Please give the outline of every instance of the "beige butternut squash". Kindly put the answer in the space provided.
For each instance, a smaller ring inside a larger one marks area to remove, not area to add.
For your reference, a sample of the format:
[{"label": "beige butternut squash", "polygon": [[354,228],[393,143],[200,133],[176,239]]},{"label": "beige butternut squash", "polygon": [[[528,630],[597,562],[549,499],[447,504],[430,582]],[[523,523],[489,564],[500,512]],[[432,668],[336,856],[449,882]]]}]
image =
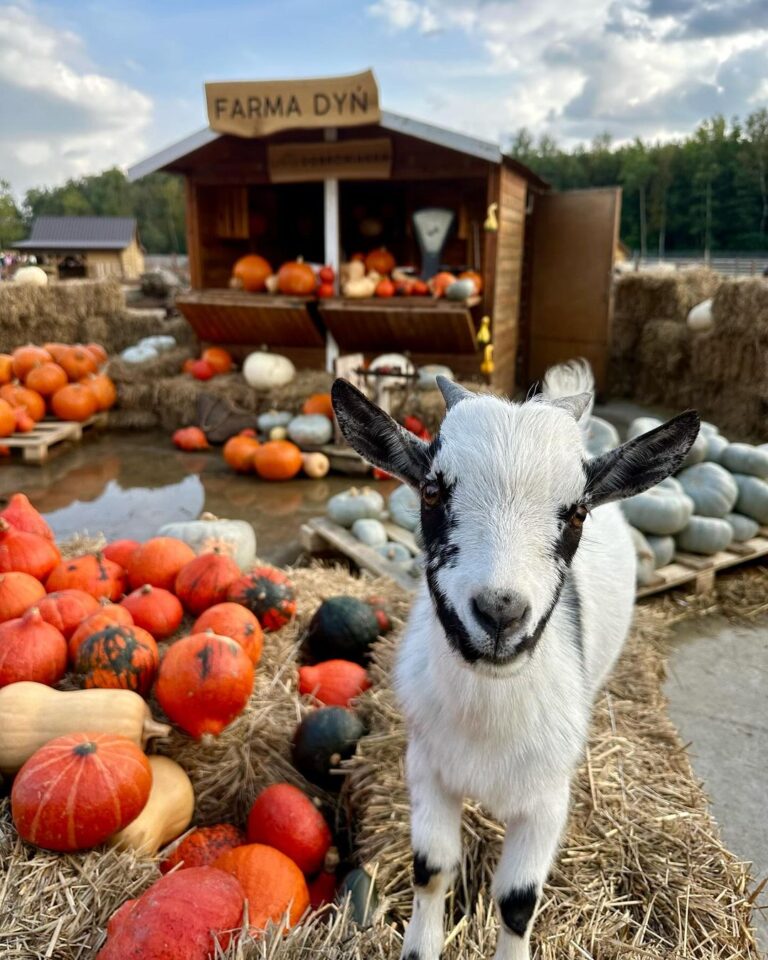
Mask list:
[{"label": "beige butternut squash", "polygon": [[128,690],[114,689],[91,689],[72,691],[59,691],[40,683],[21,680],[0,689],[0,773],[15,773],[33,753],[50,740],[67,734],[80,732],[107,733],[125,736],[143,748],[152,737],[168,736],[170,726],[154,721],[147,703],[138,694]]},{"label": "beige butternut squash", "polygon": [[191,822],[194,813],[195,799],[192,784],[183,768],[173,760],[163,756],[149,756],[149,761],[152,771],[153,781],[148,801],[139,816],[110,839],[110,844],[120,849],[132,850],[143,855],[154,855],[162,847],[183,833]]}]

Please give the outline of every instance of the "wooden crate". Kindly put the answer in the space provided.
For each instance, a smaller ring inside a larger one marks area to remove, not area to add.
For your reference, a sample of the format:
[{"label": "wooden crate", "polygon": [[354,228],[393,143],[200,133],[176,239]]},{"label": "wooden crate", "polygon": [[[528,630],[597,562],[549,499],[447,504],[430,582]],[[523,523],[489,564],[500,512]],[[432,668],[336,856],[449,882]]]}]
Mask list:
[{"label": "wooden crate", "polygon": [[32,464],[41,464],[47,461],[53,448],[57,447],[67,441],[79,442],[84,431],[90,428],[102,428],[106,425],[108,417],[106,412],[96,414],[84,422],[64,421],[53,419],[45,419],[37,423],[32,431],[25,433],[18,433],[0,440],[0,445],[19,451],[24,462]]}]

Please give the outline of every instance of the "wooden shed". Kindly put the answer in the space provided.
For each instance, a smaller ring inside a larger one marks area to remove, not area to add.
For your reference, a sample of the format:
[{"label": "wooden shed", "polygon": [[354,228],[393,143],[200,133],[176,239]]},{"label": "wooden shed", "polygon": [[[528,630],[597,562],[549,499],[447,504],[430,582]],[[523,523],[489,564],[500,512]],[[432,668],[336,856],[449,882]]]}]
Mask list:
[{"label": "wooden shed", "polygon": [[136,219],[127,217],[66,216],[40,216],[34,220],[29,239],[15,244],[15,248],[34,255],[42,266],[51,270],[57,278],[86,277],[95,279],[112,276],[124,279],[137,279],[144,271],[144,254],[139,242]]},{"label": "wooden shed", "polygon": [[[484,350],[477,337],[483,317],[489,317],[494,367],[491,383],[507,393],[537,378],[551,362],[582,354],[592,361],[600,384],[604,381],[609,330],[611,274],[620,203],[619,189],[555,193],[537,175],[492,143],[379,109],[376,92],[354,115],[329,109],[321,116],[310,116],[312,81],[285,81],[276,94],[272,84],[213,84],[207,89],[210,126],[131,168],[132,180],[159,169],[183,175],[186,181],[187,229],[191,290],[176,302],[202,341],[225,344],[241,353],[263,344],[288,356],[300,366],[322,367],[334,350],[371,356],[388,351],[407,352],[415,363],[446,363],[460,376],[479,375]],[[359,300],[339,296],[320,300],[228,289],[233,264],[242,254],[259,253],[275,265],[300,255],[307,261],[337,266],[358,252],[385,244],[399,264],[421,268],[413,217],[417,211],[436,208],[453,212],[452,226],[440,254],[441,269],[478,271],[483,282],[480,294],[461,303],[423,297]],[[296,111],[308,102],[304,116],[284,116],[294,83]],[[269,122],[261,123],[268,103],[274,108]],[[357,78],[332,78],[332,84]]]}]

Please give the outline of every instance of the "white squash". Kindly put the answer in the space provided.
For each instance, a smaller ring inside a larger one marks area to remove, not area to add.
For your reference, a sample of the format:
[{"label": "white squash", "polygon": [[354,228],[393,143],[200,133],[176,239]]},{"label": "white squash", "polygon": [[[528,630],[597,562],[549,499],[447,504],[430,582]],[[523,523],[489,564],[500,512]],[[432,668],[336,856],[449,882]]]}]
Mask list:
[{"label": "white squash", "polygon": [[756,476],[762,479],[768,479],[768,451],[762,450],[758,447],[744,443],[733,443],[728,445],[721,455],[721,462],[723,466],[735,473],[746,474]]},{"label": "white squash", "polygon": [[393,375],[381,378],[382,384],[386,386],[406,386],[411,382],[405,377],[396,374],[413,374],[415,370],[414,366],[408,358],[400,354],[394,353],[379,355],[371,363],[369,369],[372,370],[393,371]]},{"label": "white squash", "polygon": [[706,436],[716,435],[720,432],[718,427],[710,422],[702,420],[700,423],[700,433]]},{"label": "white squash", "polygon": [[460,279],[449,284],[445,290],[445,295],[446,299],[454,301],[464,301],[476,294],[476,287],[474,282],[470,279]]},{"label": "white squash", "polygon": [[264,351],[257,351],[249,355],[244,362],[242,370],[246,382],[253,388],[257,390],[268,390],[287,385],[295,378],[296,370],[292,362],[286,357]]},{"label": "white squash", "polygon": [[147,346],[153,348],[159,353],[174,349],[177,345],[175,338],[170,335],[153,335],[140,339],[136,345],[139,348]]},{"label": "white squash", "polygon": [[143,363],[157,358],[159,354],[156,348],[145,344],[144,346],[135,345],[127,348],[120,353],[120,359],[127,363],[134,364]]},{"label": "white squash", "polygon": [[718,464],[710,462],[702,462],[678,472],[677,478],[682,485],[685,492],[694,502],[695,513],[700,516],[723,518],[732,511],[738,497],[738,487],[731,473]]},{"label": "white squash", "polygon": [[148,760],[152,771],[152,784],[149,797],[143,810],[130,824],[110,838],[109,844],[121,850],[131,850],[143,856],[151,856],[186,830],[191,822],[194,813],[195,799],[192,783],[183,768],[176,762],[165,756],[150,756]]},{"label": "white squash", "polygon": [[15,273],[12,280],[19,284],[37,286],[46,286],[49,280],[48,275],[41,267],[34,265],[20,267]]},{"label": "white squash", "polygon": [[253,566],[256,556],[256,534],[251,524],[243,520],[220,519],[210,513],[204,512],[198,520],[173,522],[160,527],[157,535],[177,538],[190,545],[197,554],[206,553],[218,548],[227,555],[232,556],[242,570],[246,570]]},{"label": "white squash", "polygon": [[727,548],[733,538],[733,531],[731,525],[725,520],[720,518],[697,516],[692,516],[686,528],[676,536],[677,545],[681,550],[706,555],[711,555]]},{"label": "white squash", "polygon": [[657,569],[671,563],[674,557],[676,547],[674,538],[671,536],[661,536],[649,535],[645,538],[654,556],[654,566]]},{"label": "white squash", "polygon": [[375,548],[377,552],[385,559],[397,565],[410,564],[412,560],[410,551],[404,545],[394,542],[388,542]]},{"label": "white squash", "polygon": [[711,330],[713,326],[712,305],[712,299],[710,298],[697,304],[689,311],[686,319],[686,323],[689,330],[696,332],[706,331]]},{"label": "white squash", "polygon": [[673,493],[679,495],[683,495],[684,491],[681,483],[675,478],[670,476],[659,482],[654,488],[658,491],[665,491],[669,493]]}]

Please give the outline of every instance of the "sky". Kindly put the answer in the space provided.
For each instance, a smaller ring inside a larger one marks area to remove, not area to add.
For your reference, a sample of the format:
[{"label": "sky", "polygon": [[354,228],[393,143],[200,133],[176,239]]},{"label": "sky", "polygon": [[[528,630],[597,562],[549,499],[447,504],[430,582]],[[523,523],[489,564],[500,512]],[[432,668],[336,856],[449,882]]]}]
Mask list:
[{"label": "sky", "polygon": [[307,77],[343,74],[374,68],[384,108],[503,143],[522,126],[571,146],[607,131],[618,141],[636,137],[667,139],[689,133],[701,119],[719,111],[729,118],[768,104],[768,0],[505,0],[311,0],[71,0],[45,3],[39,0],[0,1],[0,179],[9,180],[17,197],[33,186],[52,185],[116,165],[123,168],[206,125],[203,86],[205,81]]}]

